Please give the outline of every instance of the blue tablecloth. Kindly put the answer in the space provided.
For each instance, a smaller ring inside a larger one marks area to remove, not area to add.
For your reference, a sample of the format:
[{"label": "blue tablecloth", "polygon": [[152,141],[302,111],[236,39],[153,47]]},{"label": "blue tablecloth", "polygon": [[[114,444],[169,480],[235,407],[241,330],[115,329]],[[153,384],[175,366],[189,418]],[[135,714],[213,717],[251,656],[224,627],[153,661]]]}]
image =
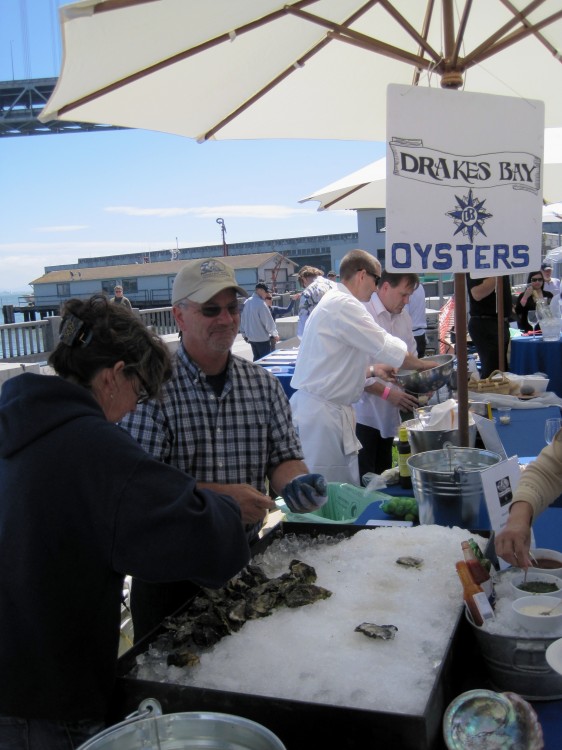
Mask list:
[{"label": "blue tablecloth", "polygon": [[[507,425],[501,424],[497,418],[497,411],[493,409],[493,414],[496,419],[496,429],[508,456],[516,455],[520,458],[535,458],[546,445],[544,434],[544,424],[547,419],[561,416],[560,408],[555,406],[533,409],[520,409],[512,408],[511,413],[511,422]],[[562,371],[562,360],[559,366]]]},{"label": "blue tablecloth", "polygon": [[543,341],[542,337],[521,337],[511,339],[510,371],[516,374],[533,374],[537,372],[544,372],[550,379],[548,390],[553,391],[562,398],[562,340],[556,341]]},{"label": "blue tablecloth", "polygon": [[256,361],[263,367],[278,378],[288,398],[296,391],[291,386],[290,382],[294,373],[294,368],[298,352],[298,349],[290,349],[286,350],[277,350]]}]

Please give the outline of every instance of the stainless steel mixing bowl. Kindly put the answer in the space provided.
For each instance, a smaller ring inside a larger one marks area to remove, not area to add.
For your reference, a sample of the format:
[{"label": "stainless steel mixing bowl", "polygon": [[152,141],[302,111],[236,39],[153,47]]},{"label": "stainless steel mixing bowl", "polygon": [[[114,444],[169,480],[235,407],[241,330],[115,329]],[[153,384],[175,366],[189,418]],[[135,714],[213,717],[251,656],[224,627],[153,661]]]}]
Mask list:
[{"label": "stainless steel mixing bowl", "polygon": [[403,369],[399,370],[396,376],[397,382],[407,391],[413,394],[424,394],[431,391],[435,391],[449,383],[450,378],[453,371],[454,355],[445,354],[425,357],[421,359],[434,361],[439,363],[437,367],[422,371],[410,370]]}]

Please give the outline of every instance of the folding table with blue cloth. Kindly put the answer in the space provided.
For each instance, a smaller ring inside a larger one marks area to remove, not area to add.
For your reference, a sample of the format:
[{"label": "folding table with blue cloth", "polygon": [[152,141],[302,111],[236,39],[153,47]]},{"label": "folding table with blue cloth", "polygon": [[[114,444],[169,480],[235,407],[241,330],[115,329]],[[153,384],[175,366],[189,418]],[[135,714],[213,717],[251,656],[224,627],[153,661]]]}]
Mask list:
[{"label": "folding table with blue cloth", "polygon": [[288,398],[296,391],[291,385],[291,380],[293,375],[298,352],[298,348],[290,349],[279,349],[256,361],[272,374],[275,375],[280,382]]},{"label": "folding table with blue cloth", "polygon": [[[389,486],[379,491],[365,492],[364,488],[343,485],[331,484],[329,488],[329,500],[325,507],[313,514],[306,514],[297,518],[292,514],[289,520],[320,523],[352,523],[358,525],[385,523],[394,518],[382,510],[388,499],[413,497],[413,490],[406,490],[397,485]],[[518,455],[520,463],[527,463],[535,458],[545,445],[544,424],[547,418],[561,417],[559,405],[547,406],[543,408],[532,408],[526,403],[524,408],[511,410],[511,424],[501,424],[496,417],[496,429],[508,456]],[[529,701],[535,710],[543,731],[545,750],[558,750],[562,745],[562,700]],[[562,551],[562,497],[535,520],[533,527],[537,546]],[[478,688],[488,683],[482,657],[476,652],[468,665],[466,689]],[[493,415],[498,417],[494,408]]]},{"label": "folding table with blue cloth", "polygon": [[549,379],[549,390],[554,392],[562,398],[562,339],[557,341],[545,341],[542,337],[531,337],[521,336],[511,339],[511,345],[510,368],[513,373],[523,375],[541,372],[546,374]]}]

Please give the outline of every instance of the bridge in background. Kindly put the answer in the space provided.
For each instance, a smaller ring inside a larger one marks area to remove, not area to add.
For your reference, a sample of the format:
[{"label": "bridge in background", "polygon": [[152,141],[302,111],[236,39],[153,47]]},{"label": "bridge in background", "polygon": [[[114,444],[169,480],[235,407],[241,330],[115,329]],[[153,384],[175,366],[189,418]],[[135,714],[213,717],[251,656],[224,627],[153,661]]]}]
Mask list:
[{"label": "bridge in background", "polygon": [[0,82],[0,137],[9,137],[67,133],[84,132],[92,132],[124,129],[116,126],[54,120],[47,123],[39,122],[38,117],[52,93],[57,82],[57,78],[34,79]]}]

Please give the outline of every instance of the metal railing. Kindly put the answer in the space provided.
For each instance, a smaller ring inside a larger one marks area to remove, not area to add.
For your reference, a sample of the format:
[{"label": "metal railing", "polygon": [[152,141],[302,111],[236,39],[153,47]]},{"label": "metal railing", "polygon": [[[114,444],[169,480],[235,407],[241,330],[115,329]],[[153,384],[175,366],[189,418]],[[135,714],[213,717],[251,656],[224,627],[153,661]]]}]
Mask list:
[{"label": "metal railing", "polygon": [[[52,316],[42,320],[0,325],[0,360],[20,359],[40,361],[48,359],[48,354],[54,349],[60,323],[60,316]],[[163,335],[178,332],[172,313],[171,307],[167,307],[141,310],[136,310],[136,312],[146,325],[151,327],[158,335]]]},{"label": "metal railing", "polygon": [[145,324],[150,327],[159,335],[163,335],[177,332],[177,327],[172,312],[172,306],[161,308],[138,310],[138,314]]},{"label": "metal railing", "polygon": [[48,352],[53,348],[52,326],[51,318],[39,321],[6,324],[0,326],[0,358],[7,359],[21,357],[27,357]]}]

